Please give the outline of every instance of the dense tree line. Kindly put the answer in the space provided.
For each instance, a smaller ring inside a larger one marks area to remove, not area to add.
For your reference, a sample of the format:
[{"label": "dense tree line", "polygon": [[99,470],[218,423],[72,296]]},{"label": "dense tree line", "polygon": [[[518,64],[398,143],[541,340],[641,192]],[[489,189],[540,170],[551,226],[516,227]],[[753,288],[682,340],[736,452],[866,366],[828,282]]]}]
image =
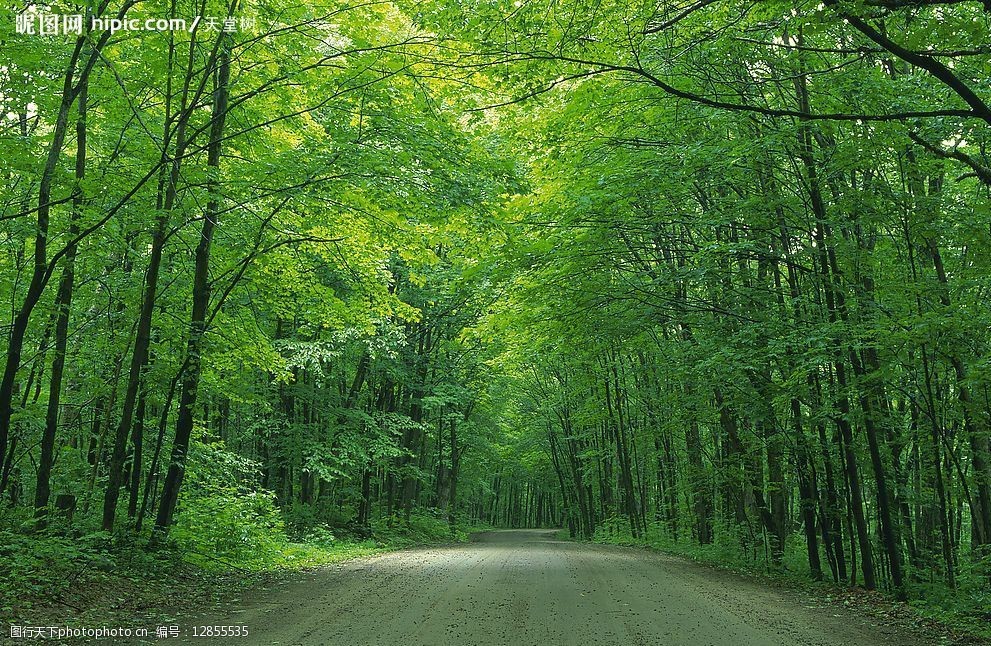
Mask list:
[{"label": "dense tree line", "polygon": [[988,138],[988,18],[982,3],[666,3],[622,10],[618,5],[531,2],[475,19],[446,7],[429,15],[439,24],[457,24],[477,45],[461,62],[466,74],[495,63],[519,122],[541,136],[531,149],[535,189],[514,201],[526,245],[510,251],[517,272],[494,328],[527,330],[506,353],[524,383],[516,413],[546,443],[545,484],[559,489],[565,520],[575,536],[660,534],[666,541],[716,544],[780,567],[797,535],[810,576],[918,596],[921,583],[986,589],[991,528],[988,374]]}]

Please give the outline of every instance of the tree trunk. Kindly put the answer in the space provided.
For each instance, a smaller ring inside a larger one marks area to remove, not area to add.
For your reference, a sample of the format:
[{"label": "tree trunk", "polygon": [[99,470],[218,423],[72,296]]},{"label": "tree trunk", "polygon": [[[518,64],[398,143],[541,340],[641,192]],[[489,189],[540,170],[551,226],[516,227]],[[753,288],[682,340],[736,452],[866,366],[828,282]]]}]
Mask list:
[{"label": "tree trunk", "polygon": [[204,337],[210,293],[209,274],[211,245],[220,210],[220,197],[217,193],[216,174],[219,170],[228,99],[228,85],[230,73],[230,55],[226,39],[221,35],[224,41],[218,45],[220,51],[216,76],[207,166],[215,173],[210,188],[211,196],[203,223],[201,236],[196,250],[191,312],[186,367],[181,380],[180,403],[169,467],[164,484],[155,527],[156,536],[164,536],[170,528],[183,478],[187,451],[194,420],[194,412],[197,399]]},{"label": "tree trunk", "polygon": [[[59,420],[59,411],[67,343],[69,319],[73,295],[75,262],[78,244],[70,242],[65,256],[62,276],[59,284],[54,306],[56,313],[54,358],[52,362],[45,428],[43,432],[38,469],[34,503],[38,529],[45,529],[47,512],[50,495],[50,479]],[[79,89],[78,102],[78,115],[76,125],[76,156],[75,171],[76,187],[73,194],[73,207],[69,231],[69,236],[73,241],[78,234],[78,222],[83,204],[83,199],[81,183],[85,177],[87,143],[87,127],[86,120],[88,92],[85,80]]]}]

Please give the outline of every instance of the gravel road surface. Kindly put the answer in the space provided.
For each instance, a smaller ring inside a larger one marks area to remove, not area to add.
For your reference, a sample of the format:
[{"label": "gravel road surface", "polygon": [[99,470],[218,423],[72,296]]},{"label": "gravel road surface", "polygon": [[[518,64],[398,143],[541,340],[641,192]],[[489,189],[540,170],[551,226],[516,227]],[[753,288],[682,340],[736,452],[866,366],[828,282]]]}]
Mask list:
[{"label": "gravel road surface", "polygon": [[803,592],[774,589],[735,575],[646,550],[558,541],[551,530],[489,532],[464,545],[408,550],[353,561],[305,575],[296,580],[246,592],[231,612],[183,620],[185,630],[194,624],[247,625],[250,636],[234,639],[168,639],[169,643],[306,646],[751,646],[918,646],[934,644],[930,637],[895,626],[880,625],[843,607],[816,601]]}]

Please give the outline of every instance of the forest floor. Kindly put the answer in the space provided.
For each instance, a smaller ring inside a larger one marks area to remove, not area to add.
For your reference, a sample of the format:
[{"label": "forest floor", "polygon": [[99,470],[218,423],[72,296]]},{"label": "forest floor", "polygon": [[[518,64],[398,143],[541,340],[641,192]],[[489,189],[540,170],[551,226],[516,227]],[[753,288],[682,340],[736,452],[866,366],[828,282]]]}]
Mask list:
[{"label": "forest floor", "polygon": [[[560,644],[671,646],[928,646],[954,643],[948,635],[913,625],[899,617],[877,617],[797,591],[771,587],[736,574],[649,550],[559,540],[554,530],[508,530],[477,534],[471,544],[409,549],[345,562],[245,591],[219,608],[188,612],[174,621],[183,635],[166,640],[173,643],[276,644],[350,646],[550,646]],[[206,626],[245,626],[247,637],[205,639],[194,636]],[[118,639],[104,643],[143,643]]]}]

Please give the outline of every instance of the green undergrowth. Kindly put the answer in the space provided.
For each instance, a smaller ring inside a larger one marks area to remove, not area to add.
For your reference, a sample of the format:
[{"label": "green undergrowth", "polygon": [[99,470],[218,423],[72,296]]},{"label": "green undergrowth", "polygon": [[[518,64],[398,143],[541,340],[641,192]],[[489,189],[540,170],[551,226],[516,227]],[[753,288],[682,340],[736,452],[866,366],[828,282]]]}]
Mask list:
[{"label": "green undergrowth", "polygon": [[950,632],[958,639],[958,643],[977,644],[991,643],[991,588],[984,573],[986,566],[961,557],[956,590],[941,583],[913,581],[906,587],[908,602],[896,603],[887,592],[871,592],[834,583],[831,579],[825,557],[821,559],[827,581],[816,582],[810,579],[807,555],[803,536],[794,534],[789,539],[780,565],[773,565],[762,541],[749,543],[737,533],[725,528],[716,530],[713,543],[704,546],[687,540],[674,540],[665,526],[659,523],[649,525],[643,537],[633,538],[628,523],[618,518],[601,523],[591,540],[596,543],[649,548],[761,580],[768,584],[791,588],[799,588],[814,594],[816,598],[850,607],[856,607],[871,614],[897,618],[916,624]]},{"label": "green undergrowth", "polygon": [[350,559],[415,546],[466,541],[473,527],[452,531],[445,516],[424,513],[372,522],[371,527],[335,526],[321,520],[317,510],[308,522],[299,522],[300,510],[282,512],[269,497],[242,497],[188,501],[167,541],[153,548],[148,545],[148,534],[110,534],[94,530],[83,523],[68,527],[55,525],[41,533],[33,531],[29,518],[0,517],[0,626],[5,632],[7,624],[84,626],[113,619],[126,622],[171,620],[193,608],[206,608],[228,600],[240,589],[293,575],[300,571]]}]

